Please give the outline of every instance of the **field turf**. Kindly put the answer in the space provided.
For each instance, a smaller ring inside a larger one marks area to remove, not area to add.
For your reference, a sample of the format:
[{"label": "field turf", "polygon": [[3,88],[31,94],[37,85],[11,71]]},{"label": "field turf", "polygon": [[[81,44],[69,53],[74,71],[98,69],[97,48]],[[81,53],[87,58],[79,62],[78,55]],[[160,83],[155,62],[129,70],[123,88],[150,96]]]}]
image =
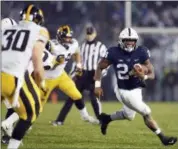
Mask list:
[{"label": "field turf", "polygon": [[[44,111],[33,126],[33,128],[25,137],[23,141],[23,146],[20,147],[20,149],[79,149],[178,149],[178,142],[173,146],[165,147],[161,144],[158,138],[145,126],[141,116],[137,114],[134,121],[118,121],[112,122],[109,126],[108,132],[106,136],[103,136],[100,132],[100,127],[97,125],[93,125],[83,121],[80,118],[79,112],[73,107],[66,120],[65,125],[57,127],[51,126],[48,121],[55,119],[62,104],[63,103],[56,104],[52,104],[48,103],[45,107]],[[157,121],[164,132],[168,135],[173,135],[178,137],[178,103],[174,102],[175,103],[149,103],[154,117]],[[104,112],[111,113],[120,108],[122,105],[117,102],[105,102],[102,104]],[[89,112],[93,115],[93,112],[90,103],[87,103],[87,107]],[[2,119],[6,111],[3,105],[2,112]],[[4,149],[6,148],[3,144],[1,147]]]}]

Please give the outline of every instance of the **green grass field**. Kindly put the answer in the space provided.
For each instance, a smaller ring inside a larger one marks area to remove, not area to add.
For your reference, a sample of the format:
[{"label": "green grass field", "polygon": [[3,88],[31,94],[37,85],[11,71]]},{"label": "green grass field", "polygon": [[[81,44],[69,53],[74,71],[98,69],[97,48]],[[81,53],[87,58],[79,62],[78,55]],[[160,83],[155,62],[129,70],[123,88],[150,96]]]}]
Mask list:
[{"label": "green grass field", "polygon": [[[145,126],[141,116],[137,114],[137,115],[134,121],[118,121],[112,122],[109,127],[107,135],[103,136],[100,132],[100,127],[97,125],[93,125],[82,121],[78,112],[74,106],[72,110],[69,114],[66,120],[65,125],[57,127],[51,126],[48,121],[55,119],[62,104],[46,104],[44,111],[33,126],[32,131],[26,135],[23,141],[24,145],[20,149],[27,149],[25,148],[34,149],[167,149],[178,149],[178,143],[173,146],[169,147],[164,147],[160,142],[158,138]],[[166,134],[171,135],[178,136],[178,103],[151,103],[150,106],[152,110],[154,118],[158,121],[159,125]],[[106,103],[106,101],[103,105],[103,112],[111,113],[120,108],[122,106],[117,102],[112,102]],[[89,112],[93,115],[93,112],[90,103],[87,103],[87,107]],[[6,111],[5,108],[2,108],[2,116],[3,118]],[[2,147],[4,149],[6,148],[3,144]]]}]

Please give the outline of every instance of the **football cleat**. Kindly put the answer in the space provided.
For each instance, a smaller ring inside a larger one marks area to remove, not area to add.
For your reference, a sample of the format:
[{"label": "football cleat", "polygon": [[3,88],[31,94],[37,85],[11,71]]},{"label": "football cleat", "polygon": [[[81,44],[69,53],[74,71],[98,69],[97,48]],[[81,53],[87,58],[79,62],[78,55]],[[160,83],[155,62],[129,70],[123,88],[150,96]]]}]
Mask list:
[{"label": "football cleat", "polygon": [[99,116],[100,123],[101,125],[100,129],[101,127],[101,131],[103,135],[106,135],[106,132],[108,125],[111,121],[110,115],[104,113],[100,113],[102,114]]},{"label": "football cleat", "polygon": [[168,137],[164,136],[161,140],[164,145],[166,146],[170,145],[174,145],[177,141],[177,137]]},{"label": "football cleat", "polygon": [[80,118],[84,121],[88,122],[92,124],[100,124],[99,120],[98,120],[91,116],[83,116]]},{"label": "football cleat", "polygon": [[60,126],[64,124],[63,122],[57,121],[50,121],[50,125],[51,124],[54,126]]},{"label": "football cleat", "polygon": [[4,144],[8,145],[9,143],[10,137],[7,135],[3,135],[1,139],[1,143]]},{"label": "football cleat", "polygon": [[1,125],[1,129],[4,135],[12,136],[10,135],[12,135],[13,127],[13,126],[5,121],[2,121]]}]

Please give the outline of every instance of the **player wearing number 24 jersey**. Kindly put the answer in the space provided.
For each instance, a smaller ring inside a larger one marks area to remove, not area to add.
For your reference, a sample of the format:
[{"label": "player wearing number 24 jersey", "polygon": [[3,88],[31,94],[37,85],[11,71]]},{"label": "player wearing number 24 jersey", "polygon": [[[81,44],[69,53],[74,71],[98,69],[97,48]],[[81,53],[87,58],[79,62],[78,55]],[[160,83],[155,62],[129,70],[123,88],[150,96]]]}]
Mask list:
[{"label": "player wearing number 24 jersey", "polygon": [[[102,134],[106,134],[107,127],[110,122],[114,120],[126,120],[124,119],[132,120],[134,119],[136,112],[142,115],[145,123],[148,128],[156,134],[164,145],[172,145],[176,143],[177,139],[176,137],[169,137],[164,135],[161,130],[156,123],[156,121],[152,118],[151,114],[151,110],[147,104],[142,100],[142,92],[141,88],[146,86],[145,85],[144,81],[148,79],[154,79],[154,72],[153,67],[150,61],[150,57],[149,50],[145,47],[136,45],[139,38],[137,33],[134,29],[130,28],[126,28],[122,30],[119,36],[119,45],[109,48],[107,53],[105,57],[99,62],[98,67],[96,71],[95,78],[96,82],[95,83],[95,93],[99,96],[102,92],[100,79],[101,77],[101,71],[107,67],[112,64],[117,78],[117,84],[115,90],[116,95],[118,99],[123,103],[123,108],[119,111],[117,111],[111,115],[103,113],[100,115],[101,129]],[[147,75],[145,72],[142,67],[148,68]],[[139,70],[137,66],[140,66]]]}]

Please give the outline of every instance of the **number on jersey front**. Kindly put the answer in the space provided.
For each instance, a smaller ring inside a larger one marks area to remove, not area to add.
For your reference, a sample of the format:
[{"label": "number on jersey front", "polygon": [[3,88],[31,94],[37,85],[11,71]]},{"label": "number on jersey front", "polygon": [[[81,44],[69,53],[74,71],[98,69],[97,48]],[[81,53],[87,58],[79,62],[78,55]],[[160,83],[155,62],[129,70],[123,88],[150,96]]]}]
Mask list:
[{"label": "number on jersey front", "polygon": [[4,35],[3,33],[4,39],[2,47],[2,51],[5,51],[11,49],[15,51],[25,51],[29,38],[30,32],[29,30],[17,30],[11,29],[13,30],[5,30]]},{"label": "number on jersey front", "polygon": [[129,79],[129,75],[127,74],[128,72],[128,66],[125,64],[117,64],[117,66],[118,72],[117,70],[118,78],[121,80],[125,80]]}]

